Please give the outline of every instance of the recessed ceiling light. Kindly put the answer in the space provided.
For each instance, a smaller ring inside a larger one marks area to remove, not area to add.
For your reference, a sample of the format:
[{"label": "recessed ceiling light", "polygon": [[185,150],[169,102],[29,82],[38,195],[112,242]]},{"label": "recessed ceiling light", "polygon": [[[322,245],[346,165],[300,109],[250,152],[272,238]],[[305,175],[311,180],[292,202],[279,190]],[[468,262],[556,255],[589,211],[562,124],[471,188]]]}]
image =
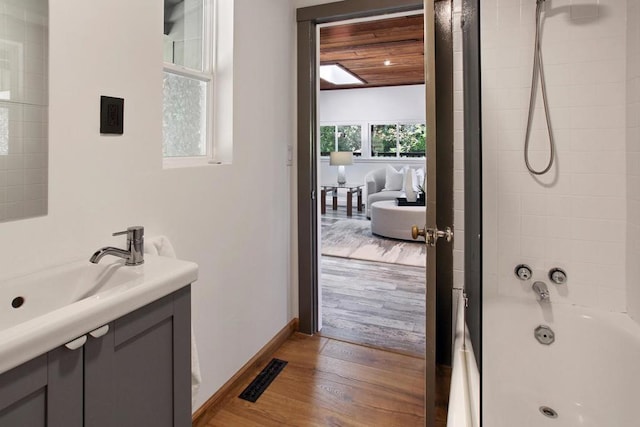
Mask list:
[{"label": "recessed ceiling light", "polygon": [[328,82],[338,85],[365,84],[365,82],[349,71],[343,67],[338,64],[333,64],[329,65],[320,65],[320,78]]},{"label": "recessed ceiling light", "polygon": [[384,63],[385,66],[389,66],[391,65],[391,61],[389,60],[385,60]]}]

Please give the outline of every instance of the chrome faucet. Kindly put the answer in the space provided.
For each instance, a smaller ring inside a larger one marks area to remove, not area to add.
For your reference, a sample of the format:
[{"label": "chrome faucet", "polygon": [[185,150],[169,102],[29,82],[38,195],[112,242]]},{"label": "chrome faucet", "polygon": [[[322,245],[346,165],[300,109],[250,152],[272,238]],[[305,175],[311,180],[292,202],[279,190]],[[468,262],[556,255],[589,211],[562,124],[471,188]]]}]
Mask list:
[{"label": "chrome faucet", "polygon": [[546,301],[550,299],[550,296],[549,291],[547,286],[544,282],[538,281],[537,281],[533,283],[532,288],[539,298],[539,301]]},{"label": "chrome faucet", "polygon": [[115,236],[127,234],[127,250],[114,247],[104,247],[95,252],[90,258],[90,262],[97,264],[104,256],[109,255],[117,256],[126,260],[125,265],[128,266],[134,266],[144,264],[144,227],[140,226],[127,227],[127,230],[119,232],[113,233],[113,236]]}]

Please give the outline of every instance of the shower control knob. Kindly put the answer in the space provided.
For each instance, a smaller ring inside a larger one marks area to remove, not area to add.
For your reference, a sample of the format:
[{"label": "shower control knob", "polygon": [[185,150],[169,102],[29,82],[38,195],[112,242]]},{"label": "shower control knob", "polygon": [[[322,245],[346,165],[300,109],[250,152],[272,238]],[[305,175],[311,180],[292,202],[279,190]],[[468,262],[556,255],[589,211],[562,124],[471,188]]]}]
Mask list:
[{"label": "shower control knob", "polygon": [[532,276],[532,270],[528,265],[524,264],[518,264],[514,270],[515,275],[521,280],[524,281],[529,280]]},{"label": "shower control knob", "polygon": [[567,280],[567,275],[565,271],[559,268],[554,268],[549,271],[549,279],[556,284],[564,284]]}]

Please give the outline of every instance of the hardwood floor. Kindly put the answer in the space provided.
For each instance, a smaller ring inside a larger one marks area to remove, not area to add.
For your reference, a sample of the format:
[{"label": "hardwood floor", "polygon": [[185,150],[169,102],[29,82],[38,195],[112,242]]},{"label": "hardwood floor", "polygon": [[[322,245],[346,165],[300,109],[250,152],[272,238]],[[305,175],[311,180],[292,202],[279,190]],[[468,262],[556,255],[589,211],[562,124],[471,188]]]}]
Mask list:
[{"label": "hardwood floor", "polygon": [[[322,337],[295,334],[272,356],[289,362],[284,369],[254,404],[237,397],[267,363],[256,367],[254,375],[236,386],[220,405],[201,418],[196,427],[310,426],[364,426],[407,427],[424,425],[424,375],[425,365],[423,359],[356,345]],[[446,410],[447,391],[439,390],[437,417],[439,426],[446,426]]]},{"label": "hardwood floor", "polygon": [[[351,342],[418,356],[424,355],[425,341],[425,268],[336,257],[322,256],[320,268],[319,282],[322,292],[322,325],[321,335]],[[326,214],[321,216],[321,226],[327,226],[347,218],[346,213],[345,201],[339,198],[338,210],[333,211],[329,202]],[[354,206],[352,219],[366,220],[366,212],[357,212]]]},{"label": "hardwood floor", "polygon": [[[386,427],[424,426],[425,361],[422,357],[424,345],[424,269],[323,256],[321,282],[323,288],[324,336],[292,335],[272,356],[287,361],[287,365],[255,403],[250,403],[237,397],[267,364],[270,358],[256,365],[246,379],[232,387],[230,392],[219,404],[206,411],[193,427],[323,426]],[[441,366],[437,370],[436,401],[436,427],[446,427],[448,396],[450,384],[450,368]],[[326,225],[347,217],[344,206],[333,212],[328,204],[327,214],[321,217],[321,224]],[[364,212],[358,214],[354,207],[353,219],[366,219]],[[331,318],[340,319],[336,328],[330,331]],[[402,338],[403,344],[391,345],[393,336]],[[354,299],[361,288],[366,295],[361,299]],[[392,351],[373,347],[391,347]],[[327,333],[339,339],[329,338]]]},{"label": "hardwood floor", "polygon": [[323,256],[321,260],[322,316],[323,323],[321,335],[422,357],[425,350],[425,273],[423,268]]}]

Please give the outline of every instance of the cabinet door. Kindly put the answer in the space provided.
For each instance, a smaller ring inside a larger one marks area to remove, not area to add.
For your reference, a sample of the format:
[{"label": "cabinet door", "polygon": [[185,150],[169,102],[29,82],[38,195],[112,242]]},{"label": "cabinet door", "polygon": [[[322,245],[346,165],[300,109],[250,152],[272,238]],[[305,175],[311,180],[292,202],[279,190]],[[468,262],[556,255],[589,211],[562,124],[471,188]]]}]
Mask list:
[{"label": "cabinet door", "polygon": [[82,348],[75,350],[70,350],[63,346],[0,375],[0,427],[13,427],[17,426],[26,427],[82,427],[82,412],[83,378],[82,374],[83,354]]},{"label": "cabinet door", "polygon": [[15,426],[46,426],[46,396],[47,374],[47,356],[43,355],[5,373],[0,376],[0,426],[4,427]]},{"label": "cabinet door", "polygon": [[190,347],[190,294],[188,287],[148,305],[111,323],[108,332],[100,338],[90,338],[85,347],[85,426],[90,427],[136,427],[148,425],[156,427],[191,426]]}]

